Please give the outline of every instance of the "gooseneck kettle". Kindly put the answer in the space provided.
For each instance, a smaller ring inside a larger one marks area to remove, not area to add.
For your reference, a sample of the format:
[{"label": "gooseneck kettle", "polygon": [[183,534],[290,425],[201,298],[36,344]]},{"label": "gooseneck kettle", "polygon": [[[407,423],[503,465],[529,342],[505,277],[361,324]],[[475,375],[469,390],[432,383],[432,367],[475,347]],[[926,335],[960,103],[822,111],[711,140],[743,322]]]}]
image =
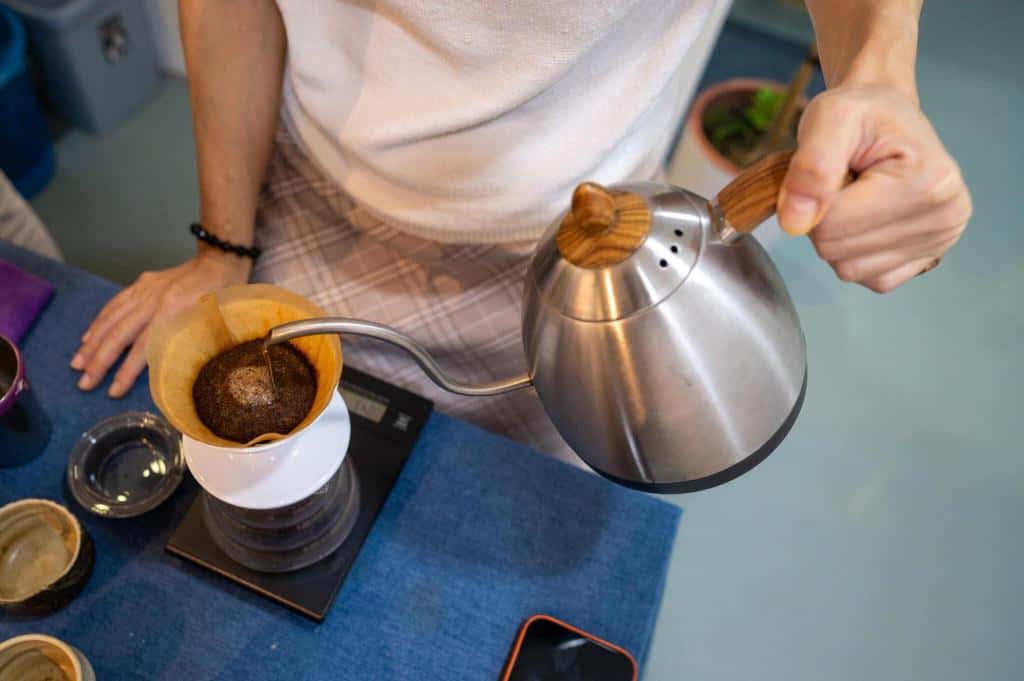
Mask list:
[{"label": "gooseneck kettle", "polygon": [[489,384],[467,385],[450,378],[415,340],[390,327],[353,319],[327,318],[298,321],[275,327],[264,341],[268,345],[311,334],[333,333],[369,336],[407,350],[433,381],[446,390],[469,396],[495,395],[533,385],[554,426],[580,457],[599,473],[616,482],[645,491],[675,493],[705,489],[737,477],[765,458],[785,437],[800,411],[806,387],[806,347],[798,318],[784,283],[771,260],[755,239],[743,236],[772,214],[791,153],[785,152],[767,157],[741,174],[710,201],[672,185],[644,182],[607,187],[585,182],[574,191],[571,209],[556,220],[539,240],[526,276],[523,305],[522,337],[529,373]]}]

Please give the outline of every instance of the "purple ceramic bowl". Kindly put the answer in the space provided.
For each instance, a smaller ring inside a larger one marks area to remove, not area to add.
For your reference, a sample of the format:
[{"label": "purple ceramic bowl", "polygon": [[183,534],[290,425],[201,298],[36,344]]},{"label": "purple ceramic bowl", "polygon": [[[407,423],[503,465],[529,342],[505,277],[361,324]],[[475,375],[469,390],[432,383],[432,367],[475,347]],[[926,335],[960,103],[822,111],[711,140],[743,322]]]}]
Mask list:
[{"label": "purple ceramic bowl", "polygon": [[29,388],[25,379],[25,368],[19,351],[12,341],[0,334],[0,417],[8,414],[13,408],[21,394]]},{"label": "purple ceramic bowl", "polygon": [[51,429],[50,423],[30,386],[26,376],[25,362],[16,345],[6,337],[0,335],[0,467],[23,464],[41,454],[49,442]]}]

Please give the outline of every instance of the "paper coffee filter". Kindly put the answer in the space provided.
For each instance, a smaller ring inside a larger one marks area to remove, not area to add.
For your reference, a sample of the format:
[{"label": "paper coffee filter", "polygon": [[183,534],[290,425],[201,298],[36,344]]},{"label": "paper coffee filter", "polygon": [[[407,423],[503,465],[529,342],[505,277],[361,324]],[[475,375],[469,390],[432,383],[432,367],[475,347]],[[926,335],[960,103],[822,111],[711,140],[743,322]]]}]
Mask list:
[{"label": "paper coffee filter", "polygon": [[[200,299],[196,305],[174,317],[154,325],[146,350],[151,394],[156,405],[171,424],[190,438],[212,445],[237,448],[274,441],[288,434],[265,433],[244,444],[218,437],[203,424],[196,411],[192,395],[193,385],[202,367],[215,356],[239,343],[264,337],[271,328],[290,321],[325,316],[320,308],[299,295],[273,285],[254,284],[228,288]],[[303,429],[319,416],[331,400],[341,375],[342,355],[339,338],[333,335],[316,335],[293,340],[292,344],[303,353],[314,369],[317,379],[317,391],[309,413],[293,432]]]}]

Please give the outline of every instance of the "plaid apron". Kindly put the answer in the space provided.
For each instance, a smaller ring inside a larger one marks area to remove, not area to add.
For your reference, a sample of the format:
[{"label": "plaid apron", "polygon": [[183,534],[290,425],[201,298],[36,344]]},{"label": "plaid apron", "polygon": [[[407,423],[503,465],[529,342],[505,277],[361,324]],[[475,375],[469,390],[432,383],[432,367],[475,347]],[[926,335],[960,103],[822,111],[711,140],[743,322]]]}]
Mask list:
[{"label": "plaid apron", "polygon": [[[256,220],[256,242],[264,251],[253,272],[253,280],[274,283],[309,298],[332,315],[365,319],[394,327],[421,342],[450,376],[466,382],[486,382],[520,374],[527,369],[521,338],[521,301],[525,273],[534,245],[533,241],[499,245],[441,244],[402,233],[367,213],[336,187],[304,153],[294,138],[282,127],[270,165]],[[351,336],[343,339],[344,362],[434,400],[439,410],[520,441],[563,460],[582,465],[551,424],[532,387],[495,397],[466,397],[447,393],[434,385],[407,354],[384,343]]]}]

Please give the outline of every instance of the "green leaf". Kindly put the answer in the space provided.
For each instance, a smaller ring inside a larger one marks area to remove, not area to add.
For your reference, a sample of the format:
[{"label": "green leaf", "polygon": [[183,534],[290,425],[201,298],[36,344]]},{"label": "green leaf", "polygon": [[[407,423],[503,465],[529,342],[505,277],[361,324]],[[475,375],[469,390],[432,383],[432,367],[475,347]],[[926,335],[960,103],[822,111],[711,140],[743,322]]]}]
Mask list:
[{"label": "green leaf", "polygon": [[770,88],[761,88],[753,93],[750,104],[744,111],[744,116],[754,130],[763,132],[770,128],[780,110],[785,97],[784,93]]},{"label": "green leaf", "polygon": [[720,125],[712,130],[710,139],[713,145],[717,148],[722,147],[729,138],[742,135],[743,127],[734,122]]},{"label": "green leaf", "polygon": [[706,112],[702,122],[704,131],[712,145],[721,152],[725,154],[728,147],[748,145],[754,138],[756,133],[742,111],[738,111],[725,107],[711,109]]}]

